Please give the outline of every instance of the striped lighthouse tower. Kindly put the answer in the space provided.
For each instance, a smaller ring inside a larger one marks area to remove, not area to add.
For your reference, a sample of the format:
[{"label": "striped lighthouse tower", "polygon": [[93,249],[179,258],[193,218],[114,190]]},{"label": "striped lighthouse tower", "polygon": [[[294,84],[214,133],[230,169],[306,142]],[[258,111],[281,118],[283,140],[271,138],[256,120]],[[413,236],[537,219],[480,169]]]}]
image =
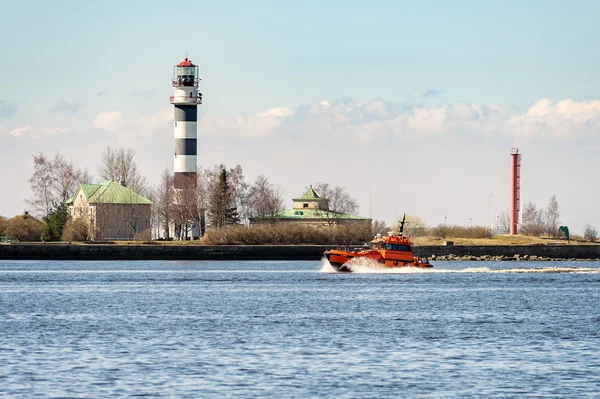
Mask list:
[{"label": "striped lighthouse tower", "polygon": [[197,105],[202,103],[202,94],[198,92],[199,77],[198,66],[194,65],[187,57],[174,67],[172,84],[174,92],[169,101],[174,105],[174,183],[175,189],[196,188],[197,148]]}]

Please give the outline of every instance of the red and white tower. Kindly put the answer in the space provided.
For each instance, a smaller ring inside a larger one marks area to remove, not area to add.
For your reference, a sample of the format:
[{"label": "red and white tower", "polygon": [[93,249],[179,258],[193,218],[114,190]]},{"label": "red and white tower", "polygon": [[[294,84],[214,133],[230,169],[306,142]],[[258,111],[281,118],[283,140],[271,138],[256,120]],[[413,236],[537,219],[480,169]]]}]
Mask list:
[{"label": "red and white tower", "polygon": [[517,148],[511,148],[511,171],[510,202],[511,206],[510,217],[510,235],[517,235],[517,229],[521,207],[521,155]]},{"label": "red and white tower", "polygon": [[197,162],[197,105],[202,103],[202,95],[199,91],[199,77],[198,66],[194,65],[186,56],[183,62],[176,65],[173,70],[172,84],[174,92],[169,101],[174,105],[174,185],[176,189],[196,188]]}]

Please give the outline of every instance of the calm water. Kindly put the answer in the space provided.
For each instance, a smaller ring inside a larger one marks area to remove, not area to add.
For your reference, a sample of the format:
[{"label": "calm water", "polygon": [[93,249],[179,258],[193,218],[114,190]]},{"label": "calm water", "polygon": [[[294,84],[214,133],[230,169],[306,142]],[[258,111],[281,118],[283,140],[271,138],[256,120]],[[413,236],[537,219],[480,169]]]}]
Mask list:
[{"label": "calm water", "polygon": [[497,262],[438,262],[432,271],[345,274],[327,273],[321,262],[52,262],[0,261],[0,398],[75,397],[250,398],[545,397],[573,398],[600,397],[600,262]]}]

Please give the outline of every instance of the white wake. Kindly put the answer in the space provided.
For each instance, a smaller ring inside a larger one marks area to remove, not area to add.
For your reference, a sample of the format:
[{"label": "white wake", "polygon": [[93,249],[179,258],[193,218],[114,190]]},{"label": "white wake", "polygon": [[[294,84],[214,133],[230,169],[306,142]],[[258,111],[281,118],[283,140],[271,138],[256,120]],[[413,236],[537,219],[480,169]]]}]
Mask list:
[{"label": "white wake", "polygon": [[[402,267],[394,268],[384,266],[377,262],[366,258],[356,258],[349,261],[344,265],[353,273],[372,274],[376,273],[385,274],[415,274],[420,273],[424,274],[431,273],[558,273],[581,274],[600,274],[600,268],[573,267],[569,266],[560,266],[532,268],[519,268],[491,269],[487,267],[470,267],[462,269],[448,269],[440,268],[434,264],[433,268]],[[334,268],[330,265],[326,258],[321,259],[320,272],[327,273],[343,273],[341,272],[336,272]]]}]

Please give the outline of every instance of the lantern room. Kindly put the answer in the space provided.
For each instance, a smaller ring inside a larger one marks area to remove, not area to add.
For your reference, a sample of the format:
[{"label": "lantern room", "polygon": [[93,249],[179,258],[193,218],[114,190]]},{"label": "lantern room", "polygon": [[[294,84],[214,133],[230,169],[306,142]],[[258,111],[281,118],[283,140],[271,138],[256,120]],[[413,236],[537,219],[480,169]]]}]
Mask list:
[{"label": "lantern room", "polygon": [[198,86],[199,79],[199,75],[198,66],[195,65],[186,57],[183,62],[180,63],[173,68],[173,87],[188,86]]}]

